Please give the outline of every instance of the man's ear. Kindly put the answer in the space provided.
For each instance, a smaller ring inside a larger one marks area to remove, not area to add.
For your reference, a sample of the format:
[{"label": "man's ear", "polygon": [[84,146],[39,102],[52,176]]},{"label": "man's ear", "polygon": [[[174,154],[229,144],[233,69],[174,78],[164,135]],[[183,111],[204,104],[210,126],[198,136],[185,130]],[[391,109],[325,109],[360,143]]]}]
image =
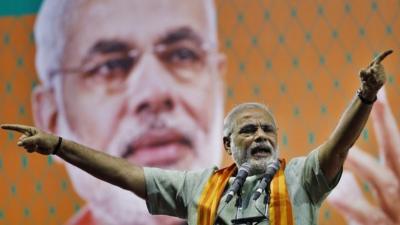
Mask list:
[{"label": "man's ear", "polygon": [[224,147],[228,154],[230,155],[232,154],[231,151],[230,138],[228,137],[223,137],[223,141]]},{"label": "man's ear", "polygon": [[57,133],[57,118],[58,113],[57,104],[55,99],[55,95],[53,87],[48,87],[41,85],[38,86],[36,86],[32,94],[32,107],[33,119],[35,124],[38,128],[43,130],[47,132]]}]

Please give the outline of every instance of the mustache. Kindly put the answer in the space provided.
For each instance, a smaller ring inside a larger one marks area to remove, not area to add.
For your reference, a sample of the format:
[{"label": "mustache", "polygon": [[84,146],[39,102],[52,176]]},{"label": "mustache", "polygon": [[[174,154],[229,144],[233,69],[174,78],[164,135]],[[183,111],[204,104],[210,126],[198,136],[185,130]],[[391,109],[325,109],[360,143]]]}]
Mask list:
[{"label": "mustache", "polygon": [[272,145],[269,141],[264,141],[266,142],[259,142],[251,146],[250,150],[250,154],[253,155],[257,153],[267,153],[272,154],[272,153],[274,149]]},{"label": "mustache", "polygon": [[138,149],[146,147],[157,147],[165,145],[172,143],[178,143],[186,146],[190,148],[190,149],[194,148],[193,138],[190,134],[190,132],[185,132],[183,128],[185,126],[173,126],[169,125],[163,121],[158,120],[151,123],[141,130],[138,133],[137,129],[134,136],[133,134],[130,138],[127,138],[127,142],[125,146],[125,149],[122,154],[121,157],[125,158],[130,155],[135,153]]}]

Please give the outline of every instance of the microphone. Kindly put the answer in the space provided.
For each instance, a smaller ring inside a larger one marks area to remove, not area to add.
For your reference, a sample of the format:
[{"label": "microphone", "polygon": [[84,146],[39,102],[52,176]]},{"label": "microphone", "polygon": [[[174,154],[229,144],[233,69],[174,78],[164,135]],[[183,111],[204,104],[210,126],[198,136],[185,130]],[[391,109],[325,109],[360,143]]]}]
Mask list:
[{"label": "microphone", "polygon": [[226,203],[229,203],[235,194],[240,190],[248,175],[250,170],[250,164],[248,163],[243,163],[238,170],[236,177],[233,182],[229,190],[228,189],[228,194],[226,199]]},{"label": "microphone", "polygon": [[279,160],[276,160],[271,163],[269,163],[267,167],[266,172],[256,191],[254,195],[253,200],[257,200],[269,184],[276,173],[279,170],[280,166]]}]

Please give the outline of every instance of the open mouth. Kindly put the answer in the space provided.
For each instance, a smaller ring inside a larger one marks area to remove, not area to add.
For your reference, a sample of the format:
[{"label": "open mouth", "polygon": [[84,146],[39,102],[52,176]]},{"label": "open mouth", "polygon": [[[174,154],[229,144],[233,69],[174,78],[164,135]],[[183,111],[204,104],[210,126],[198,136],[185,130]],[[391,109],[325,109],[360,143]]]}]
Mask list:
[{"label": "open mouth", "polygon": [[259,157],[266,157],[272,154],[272,150],[270,146],[266,145],[259,145],[261,146],[257,146],[251,149],[251,152],[250,152],[252,156]]}]

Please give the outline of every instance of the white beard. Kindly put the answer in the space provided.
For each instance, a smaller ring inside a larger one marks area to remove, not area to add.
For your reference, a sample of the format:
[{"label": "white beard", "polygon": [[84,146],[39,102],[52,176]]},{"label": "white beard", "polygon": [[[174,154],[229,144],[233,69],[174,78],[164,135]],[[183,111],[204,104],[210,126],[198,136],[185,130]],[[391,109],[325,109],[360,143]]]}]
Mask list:
[{"label": "white beard", "polygon": [[246,162],[250,164],[250,166],[251,170],[249,175],[252,175],[261,174],[265,173],[268,166],[271,163],[278,159],[279,155],[279,150],[277,146],[275,149],[272,149],[271,154],[268,158],[256,159],[252,158],[251,152],[252,151],[248,150],[241,149],[235,145],[231,145],[232,150],[232,154],[233,158],[237,165],[241,165]]}]

